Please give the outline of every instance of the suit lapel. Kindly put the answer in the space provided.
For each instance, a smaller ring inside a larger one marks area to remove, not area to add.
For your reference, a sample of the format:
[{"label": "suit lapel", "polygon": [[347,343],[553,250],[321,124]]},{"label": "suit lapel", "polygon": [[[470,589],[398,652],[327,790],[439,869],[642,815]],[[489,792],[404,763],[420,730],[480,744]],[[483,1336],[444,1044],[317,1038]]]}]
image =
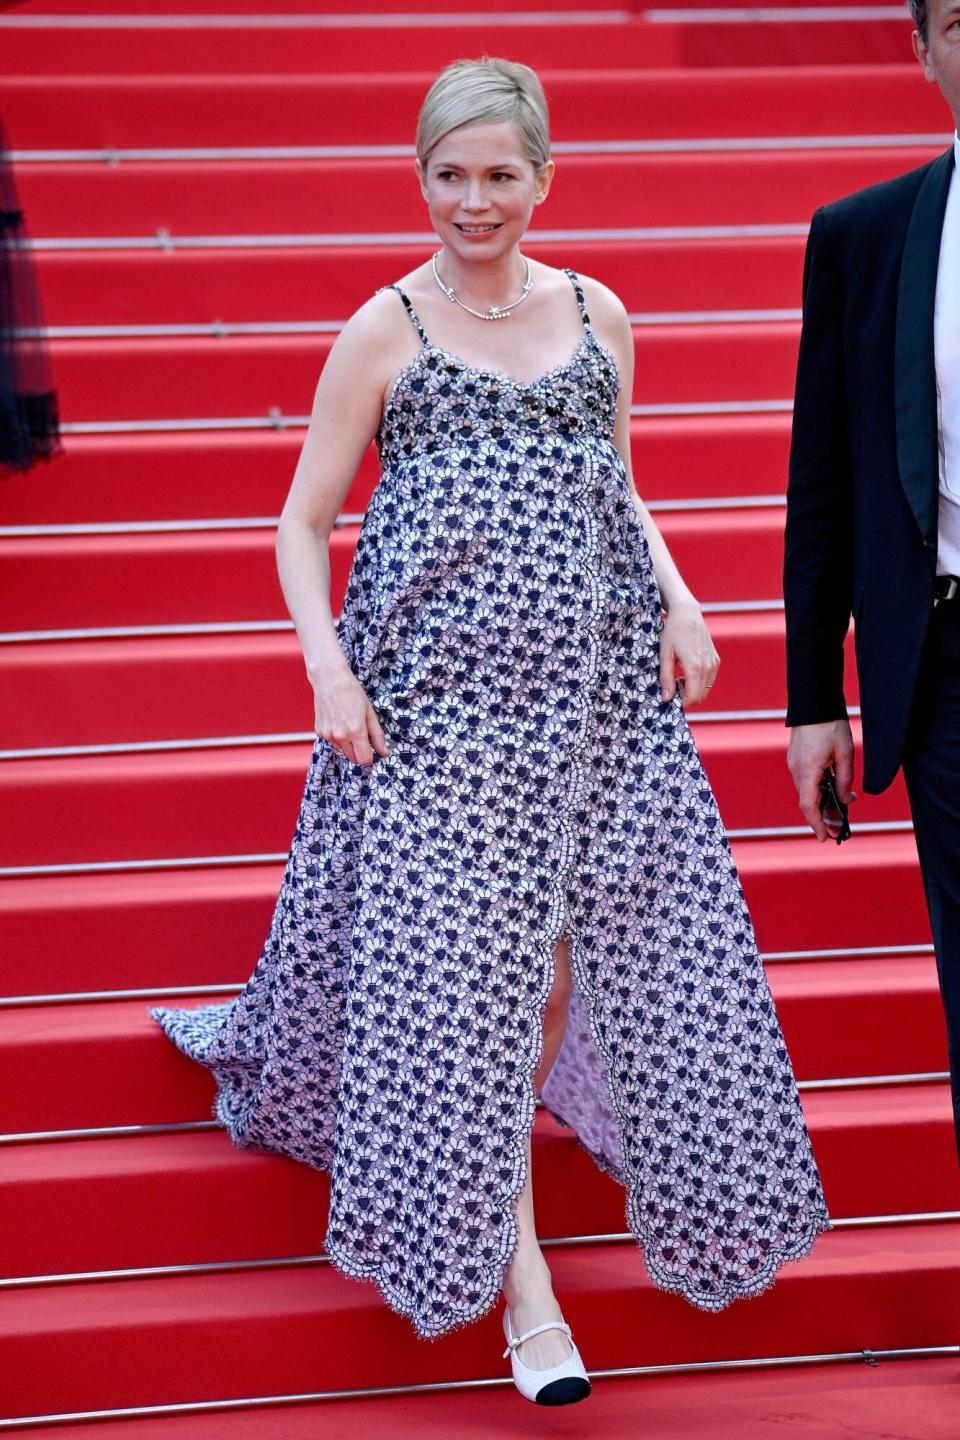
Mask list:
[{"label": "suit lapel", "polygon": [[917,193],[905,239],[898,290],[895,361],[896,444],[899,473],[908,500],[926,543],[936,546],[938,525],[939,449],[934,341],[934,309],[941,234],[951,178],[954,170],[953,146],[932,163]]}]

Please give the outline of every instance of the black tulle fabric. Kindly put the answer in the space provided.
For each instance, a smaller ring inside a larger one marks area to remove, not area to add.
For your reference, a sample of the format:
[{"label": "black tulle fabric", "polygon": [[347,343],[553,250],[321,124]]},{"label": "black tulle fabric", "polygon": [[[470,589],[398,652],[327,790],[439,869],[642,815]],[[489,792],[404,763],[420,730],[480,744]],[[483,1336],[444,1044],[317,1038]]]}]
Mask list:
[{"label": "black tulle fabric", "polygon": [[36,269],[29,250],[26,221],[19,203],[6,129],[0,120],[0,477],[27,470],[42,458],[48,460],[62,451],[58,402],[47,345]]}]

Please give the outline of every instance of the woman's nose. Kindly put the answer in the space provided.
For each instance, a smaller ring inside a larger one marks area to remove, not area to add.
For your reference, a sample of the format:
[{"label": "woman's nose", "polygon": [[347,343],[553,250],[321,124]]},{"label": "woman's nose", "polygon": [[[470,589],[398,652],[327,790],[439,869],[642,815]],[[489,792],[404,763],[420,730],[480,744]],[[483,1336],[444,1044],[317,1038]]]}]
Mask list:
[{"label": "woman's nose", "polygon": [[485,187],[478,183],[472,183],[468,181],[466,185],[462,201],[463,208],[470,211],[483,210],[488,207],[488,200]]}]

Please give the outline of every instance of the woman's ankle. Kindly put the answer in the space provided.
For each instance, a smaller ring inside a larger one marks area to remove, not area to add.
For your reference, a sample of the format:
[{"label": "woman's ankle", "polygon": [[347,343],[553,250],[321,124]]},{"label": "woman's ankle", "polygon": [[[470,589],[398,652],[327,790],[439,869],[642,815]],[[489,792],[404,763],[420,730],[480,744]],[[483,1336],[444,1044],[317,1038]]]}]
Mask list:
[{"label": "woman's ankle", "polygon": [[542,1254],[538,1251],[535,1255],[522,1257],[514,1261],[504,1278],[503,1292],[507,1305],[512,1308],[533,1295],[537,1296],[552,1292],[552,1275]]}]

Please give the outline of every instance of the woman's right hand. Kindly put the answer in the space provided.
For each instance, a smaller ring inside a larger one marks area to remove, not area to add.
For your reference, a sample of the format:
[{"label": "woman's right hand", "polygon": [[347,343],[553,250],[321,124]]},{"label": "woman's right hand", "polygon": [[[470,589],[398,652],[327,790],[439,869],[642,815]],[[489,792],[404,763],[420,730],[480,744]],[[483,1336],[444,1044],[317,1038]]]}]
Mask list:
[{"label": "woman's right hand", "polygon": [[317,733],[350,760],[363,765],[373,764],[373,750],[386,758],[389,754],[385,736],[375,711],[362,686],[349,667],[338,667],[312,679],[315,701],[314,727]]}]

